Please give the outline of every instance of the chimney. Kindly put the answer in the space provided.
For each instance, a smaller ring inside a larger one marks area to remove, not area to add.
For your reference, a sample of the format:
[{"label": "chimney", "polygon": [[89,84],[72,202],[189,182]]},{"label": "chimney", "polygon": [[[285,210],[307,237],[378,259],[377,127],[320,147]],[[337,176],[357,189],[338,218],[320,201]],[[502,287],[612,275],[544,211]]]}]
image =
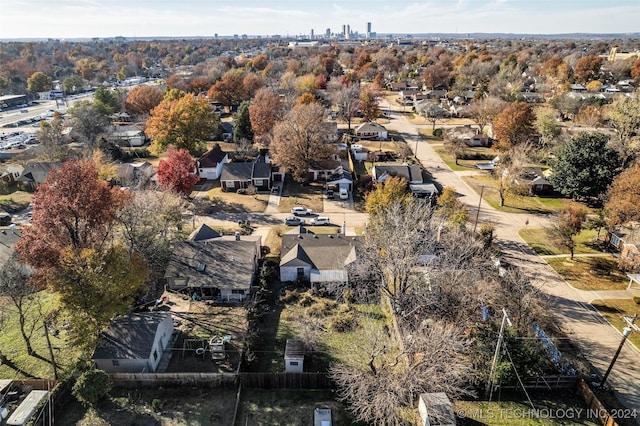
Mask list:
[{"label": "chimney", "polygon": [[235,239],[236,241],[240,241],[240,233],[241,232],[237,231],[235,233]]}]

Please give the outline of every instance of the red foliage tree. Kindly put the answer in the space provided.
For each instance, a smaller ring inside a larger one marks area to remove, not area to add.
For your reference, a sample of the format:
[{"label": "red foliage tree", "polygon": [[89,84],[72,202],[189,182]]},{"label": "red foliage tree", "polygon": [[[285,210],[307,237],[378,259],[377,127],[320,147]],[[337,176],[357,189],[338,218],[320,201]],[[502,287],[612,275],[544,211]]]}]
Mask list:
[{"label": "red foliage tree", "polygon": [[195,161],[188,151],[184,149],[177,150],[170,148],[167,152],[168,156],[166,160],[160,161],[158,169],[158,181],[163,188],[185,195],[189,194],[199,179],[195,172]]},{"label": "red foliage tree", "polygon": [[38,189],[32,200],[33,213],[31,226],[23,228],[21,236],[15,246],[15,250],[19,255],[21,261],[35,268],[36,273],[34,277],[38,283],[44,285],[50,273],[58,267],[63,251],[70,249],[76,252],[86,249],[99,249],[107,241],[118,210],[132,197],[118,188],[110,188],[106,182],[98,180],[98,172],[94,162],[85,160],[69,160],[58,170],[52,170],[44,183]]}]

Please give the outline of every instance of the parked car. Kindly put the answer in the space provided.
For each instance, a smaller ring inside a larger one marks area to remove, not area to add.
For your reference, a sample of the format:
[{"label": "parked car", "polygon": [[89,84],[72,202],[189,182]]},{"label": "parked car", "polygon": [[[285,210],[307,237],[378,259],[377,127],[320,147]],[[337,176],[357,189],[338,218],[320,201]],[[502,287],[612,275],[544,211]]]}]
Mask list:
[{"label": "parked car", "polygon": [[271,191],[273,194],[277,194],[279,193],[279,189],[280,189],[278,185],[274,185],[273,187],[272,185]]},{"label": "parked car", "polygon": [[302,215],[312,215],[313,213],[314,212],[310,209],[298,206],[291,208],[291,213],[297,216]]},{"label": "parked car", "polygon": [[349,196],[347,189],[343,188],[341,188],[339,192],[339,198],[342,200],[346,200],[350,197]]},{"label": "parked car", "polygon": [[328,225],[330,224],[330,220],[329,217],[319,216],[318,217],[311,219],[310,224],[313,225]]},{"label": "parked car", "polygon": [[286,217],[284,223],[289,226],[296,226],[303,225],[305,224],[305,220],[301,218],[294,216],[289,216],[291,217]]},{"label": "parked car", "polygon": [[334,198],[334,190],[332,189],[328,189],[327,192],[327,198],[332,199]]}]

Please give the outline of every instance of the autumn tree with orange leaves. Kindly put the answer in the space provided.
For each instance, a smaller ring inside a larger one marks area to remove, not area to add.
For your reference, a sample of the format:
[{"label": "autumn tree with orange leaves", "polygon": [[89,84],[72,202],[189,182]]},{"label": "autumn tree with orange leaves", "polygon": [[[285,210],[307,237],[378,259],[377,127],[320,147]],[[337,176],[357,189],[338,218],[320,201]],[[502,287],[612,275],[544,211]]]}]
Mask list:
[{"label": "autumn tree with orange leaves", "polygon": [[135,116],[141,116],[148,115],[152,109],[156,107],[163,99],[164,93],[156,86],[144,86],[140,85],[133,88],[129,93],[125,101],[125,108],[128,113]]},{"label": "autumn tree with orange leaves", "polygon": [[493,133],[498,142],[496,147],[502,151],[508,150],[527,141],[535,132],[533,124],[536,118],[534,113],[529,105],[524,102],[514,102],[507,105],[504,109],[493,121]]},{"label": "autumn tree with orange leaves", "polygon": [[279,96],[269,88],[262,88],[257,92],[255,97],[249,108],[249,112],[252,129],[257,140],[261,142],[265,142],[267,136],[271,131],[276,123],[283,114],[283,107]]},{"label": "autumn tree with orange leaves", "polygon": [[157,152],[163,152],[169,145],[173,145],[176,149],[185,149],[191,152],[196,152],[202,149],[205,142],[210,139],[217,129],[219,121],[218,117],[214,112],[208,100],[203,96],[185,95],[176,99],[170,100],[166,98],[151,111],[151,115],[146,124],[146,134],[153,140],[152,149]]}]

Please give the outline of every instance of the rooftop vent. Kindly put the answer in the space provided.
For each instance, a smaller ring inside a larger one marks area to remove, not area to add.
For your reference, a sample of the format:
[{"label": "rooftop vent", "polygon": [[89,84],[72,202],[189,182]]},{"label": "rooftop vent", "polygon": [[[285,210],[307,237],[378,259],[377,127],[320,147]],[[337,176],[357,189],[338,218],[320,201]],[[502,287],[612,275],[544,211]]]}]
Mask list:
[{"label": "rooftop vent", "polygon": [[200,262],[197,268],[198,271],[200,272],[204,272],[206,268],[206,264],[202,262]]}]

